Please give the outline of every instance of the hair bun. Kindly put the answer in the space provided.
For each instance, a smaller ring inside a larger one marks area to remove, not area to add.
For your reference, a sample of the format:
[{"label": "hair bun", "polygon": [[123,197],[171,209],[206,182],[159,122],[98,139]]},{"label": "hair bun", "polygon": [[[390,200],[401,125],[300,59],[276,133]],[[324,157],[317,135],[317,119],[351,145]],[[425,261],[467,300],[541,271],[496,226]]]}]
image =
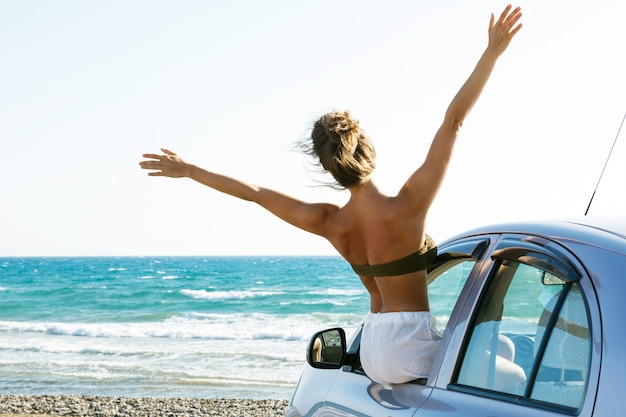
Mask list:
[{"label": "hair bun", "polygon": [[358,144],[359,122],[351,117],[348,111],[339,112],[338,111],[329,113],[322,118],[322,123],[326,131],[327,136],[342,150],[346,151],[350,154],[354,153]]}]

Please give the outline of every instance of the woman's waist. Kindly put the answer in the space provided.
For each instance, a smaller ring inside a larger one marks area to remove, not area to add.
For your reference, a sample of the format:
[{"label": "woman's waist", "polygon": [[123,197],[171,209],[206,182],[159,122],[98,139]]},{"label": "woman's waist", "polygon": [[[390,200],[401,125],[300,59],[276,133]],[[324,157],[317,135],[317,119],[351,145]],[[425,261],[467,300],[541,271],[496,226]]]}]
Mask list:
[{"label": "woman's waist", "polygon": [[390,312],[369,312],[362,321],[373,324],[393,324],[400,323],[407,324],[411,323],[415,324],[424,323],[430,323],[434,318],[430,311],[394,311]]},{"label": "woman's waist", "polygon": [[380,294],[380,307],[377,312],[384,313],[403,312],[429,312],[430,309],[428,297],[423,292],[414,290],[399,293],[395,291],[391,294],[381,291]]}]

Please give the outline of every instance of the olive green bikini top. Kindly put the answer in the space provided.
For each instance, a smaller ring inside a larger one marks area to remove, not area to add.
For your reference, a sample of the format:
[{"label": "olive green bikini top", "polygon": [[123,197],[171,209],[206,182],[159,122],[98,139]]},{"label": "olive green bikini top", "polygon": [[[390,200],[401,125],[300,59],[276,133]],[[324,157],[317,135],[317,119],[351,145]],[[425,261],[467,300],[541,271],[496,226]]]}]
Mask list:
[{"label": "olive green bikini top", "polygon": [[383,264],[373,265],[357,265],[351,264],[352,269],[360,276],[374,277],[395,276],[425,270],[433,263],[437,255],[437,246],[430,236],[426,235],[424,245],[416,252],[403,258]]}]

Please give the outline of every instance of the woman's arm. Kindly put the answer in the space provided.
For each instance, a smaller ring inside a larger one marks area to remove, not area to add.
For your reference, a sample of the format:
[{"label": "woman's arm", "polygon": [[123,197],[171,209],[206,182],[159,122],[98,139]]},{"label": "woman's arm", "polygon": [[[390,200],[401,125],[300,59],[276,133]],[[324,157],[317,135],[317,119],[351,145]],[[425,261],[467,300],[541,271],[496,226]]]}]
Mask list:
[{"label": "woman's arm", "polygon": [[521,23],[516,25],[521,17],[521,11],[519,7],[512,11],[509,4],[501,14],[497,22],[491,14],[489,29],[489,42],[472,73],[451,102],[445,114],[444,120],[436,134],[423,164],[408,180],[401,192],[407,194],[417,210],[428,210],[434,199],[441,185],[451,157],[454,144],[459,130],[468,114],[478,99],[492,72],[498,58],[505,51],[514,35],[522,28]]},{"label": "woman's arm", "polygon": [[151,154],[144,154],[143,157],[149,159],[139,163],[141,168],[154,171],[147,174],[151,176],[164,176],[174,178],[187,177],[216,190],[247,201],[255,202],[283,220],[299,228],[318,235],[326,236],[329,215],[339,207],[329,204],[314,204],[306,203],[276,191],[251,184],[223,175],[208,171],[192,164],[186,162],[172,151],[166,149],[162,149],[165,155]]}]

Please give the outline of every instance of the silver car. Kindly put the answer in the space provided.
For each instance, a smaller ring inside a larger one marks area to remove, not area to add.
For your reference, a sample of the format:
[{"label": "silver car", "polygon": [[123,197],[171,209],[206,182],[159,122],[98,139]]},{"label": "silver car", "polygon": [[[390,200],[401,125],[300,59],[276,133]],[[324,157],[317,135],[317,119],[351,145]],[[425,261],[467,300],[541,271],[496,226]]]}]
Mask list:
[{"label": "silver car", "polygon": [[285,416],[464,416],[609,416],[624,415],[622,398],[626,369],[626,293],[626,218],[583,218],[574,220],[508,224],[474,230],[441,243],[435,263],[427,270],[432,313],[436,318],[443,338],[429,378],[396,385],[380,385],[369,379],[359,364],[360,328],[347,340],[343,329],[330,329],[314,334],[309,345],[306,364]]}]

